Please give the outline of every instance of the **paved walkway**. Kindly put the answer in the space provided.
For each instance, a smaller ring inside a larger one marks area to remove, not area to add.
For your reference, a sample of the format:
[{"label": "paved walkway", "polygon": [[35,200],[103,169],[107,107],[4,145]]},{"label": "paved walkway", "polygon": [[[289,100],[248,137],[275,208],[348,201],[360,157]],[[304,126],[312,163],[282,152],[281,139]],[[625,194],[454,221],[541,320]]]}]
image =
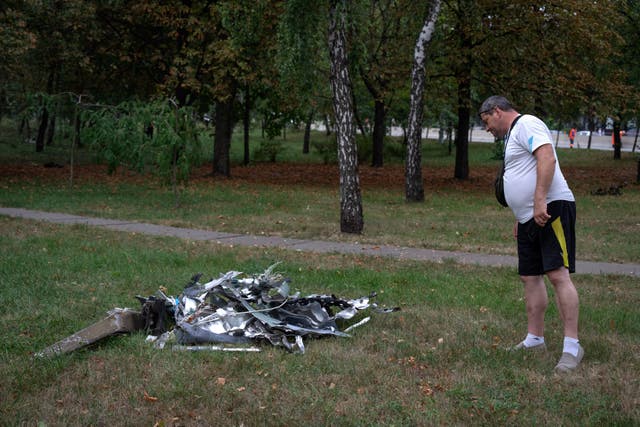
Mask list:
[{"label": "paved walkway", "polygon": [[[515,267],[518,261],[515,256],[495,255],[435,250],[384,245],[370,245],[312,240],[308,240],[226,233],[204,230],[183,228],[128,221],[99,218],[16,208],[0,208],[0,215],[64,224],[84,224],[113,230],[202,241],[214,241],[220,244],[239,246],[266,247],[277,247],[296,251],[326,253],[339,253],[389,257],[401,259],[438,262],[453,261],[458,263],[488,266]],[[591,274],[616,274],[640,277],[640,264],[625,264],[583,261],[576,261],[576,273]]]}]

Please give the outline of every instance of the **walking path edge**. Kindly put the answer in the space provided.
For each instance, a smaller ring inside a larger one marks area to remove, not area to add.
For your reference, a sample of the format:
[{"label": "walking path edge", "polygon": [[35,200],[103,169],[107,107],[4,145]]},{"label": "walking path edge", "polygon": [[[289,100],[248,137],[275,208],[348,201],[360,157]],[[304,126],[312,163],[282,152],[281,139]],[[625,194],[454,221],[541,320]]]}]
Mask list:
[{"label": "walking path edge", "polygon": [[[440,263],[450,261],[462,264],[473,264],[483,266],[514,267],[517,265],[517,257],[511,256],[436,250],[430,249],[403,247],[388,245],[378,245],[309,240],[227,233],[206,230],[183,228],[131,221],[117,220],[18,208],[0,207],[0,215],[62,224],[84,224],[113,230],[202,241],[215,241],[220,244],[257,247],[276,247],[303,252],[338,253],[387,257],[410,260],[427,261]],[[630,264],[584,261],[576,261],[576,274],[613,274],[640,277],[640,264]]]}]

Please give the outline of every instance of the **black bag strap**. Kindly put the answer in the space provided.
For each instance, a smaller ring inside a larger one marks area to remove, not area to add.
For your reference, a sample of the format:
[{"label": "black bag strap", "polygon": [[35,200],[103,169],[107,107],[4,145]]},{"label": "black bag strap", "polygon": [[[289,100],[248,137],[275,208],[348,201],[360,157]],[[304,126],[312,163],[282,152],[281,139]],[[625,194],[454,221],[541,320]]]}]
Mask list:
[{"label": "black bag strap", "polygon": [[508,132],[507,133],[504,140],[503,162],[503,165],[505,160],[507,143],[509,139],[511,132],[513,129],[518,120],[524,115],[520,114],[513,121]]}]

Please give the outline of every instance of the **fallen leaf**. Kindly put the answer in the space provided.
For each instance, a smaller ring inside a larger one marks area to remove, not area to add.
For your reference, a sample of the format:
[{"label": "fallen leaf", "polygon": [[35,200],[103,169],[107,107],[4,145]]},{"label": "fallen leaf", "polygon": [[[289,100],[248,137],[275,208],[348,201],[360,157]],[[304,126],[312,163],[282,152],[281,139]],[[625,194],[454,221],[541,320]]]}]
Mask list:
[{"label": "fallen leaf", "polygon": [[155,402],[159,400],[158,399],[157,397],[150,396],[146,391],[142,392],[144,393],[144,400],[151,402]]},{"label": "fallen leaf", "polygon": [[429,385],[427,383],[426,385],[422,385],[420,388],[422,393],[427,396],[431,396],[433,395],[433,391]]}]

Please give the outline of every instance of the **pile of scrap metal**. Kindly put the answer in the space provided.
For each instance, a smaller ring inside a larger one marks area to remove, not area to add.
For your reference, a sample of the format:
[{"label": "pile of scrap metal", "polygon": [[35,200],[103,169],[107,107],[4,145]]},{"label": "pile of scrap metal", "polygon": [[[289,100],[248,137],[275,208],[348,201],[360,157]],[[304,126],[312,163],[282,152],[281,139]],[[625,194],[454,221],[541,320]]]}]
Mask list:
[{"label": "pile of scrap metal", "polygon": [[236,271],[230,271],[216,279],[203,284],[199,282],[201,275],[194,276],[179,297],[171,297],[160,291],[149,297],[136,296],[142,305],[141,311],[126,309],[115,309],[109,312],[107,318],[56,343],[36,355],[43,356],[65,353],[93,343],[109,335],[145,330],[157,348],[163,348],[169,344],[177,350],[259,351],[259,347],[250,344],[268,342],[275,346],[282,346],[292,352],[304,353],[305,349],[303,339],[327,336],[349,337],[348,331],[369,321],[370,317],[366,317],[342,330],[337,325],[355,317],[361,311],[369,309],[379,312],[392,312],[398,308],[384,309],[371,302],[376,293],[357,299],[344,299],[331,295],[311,295],[301,298],[298,293],[290,295],[290,281],[274,271],[275,264],[259,275],[246,276]]}]

